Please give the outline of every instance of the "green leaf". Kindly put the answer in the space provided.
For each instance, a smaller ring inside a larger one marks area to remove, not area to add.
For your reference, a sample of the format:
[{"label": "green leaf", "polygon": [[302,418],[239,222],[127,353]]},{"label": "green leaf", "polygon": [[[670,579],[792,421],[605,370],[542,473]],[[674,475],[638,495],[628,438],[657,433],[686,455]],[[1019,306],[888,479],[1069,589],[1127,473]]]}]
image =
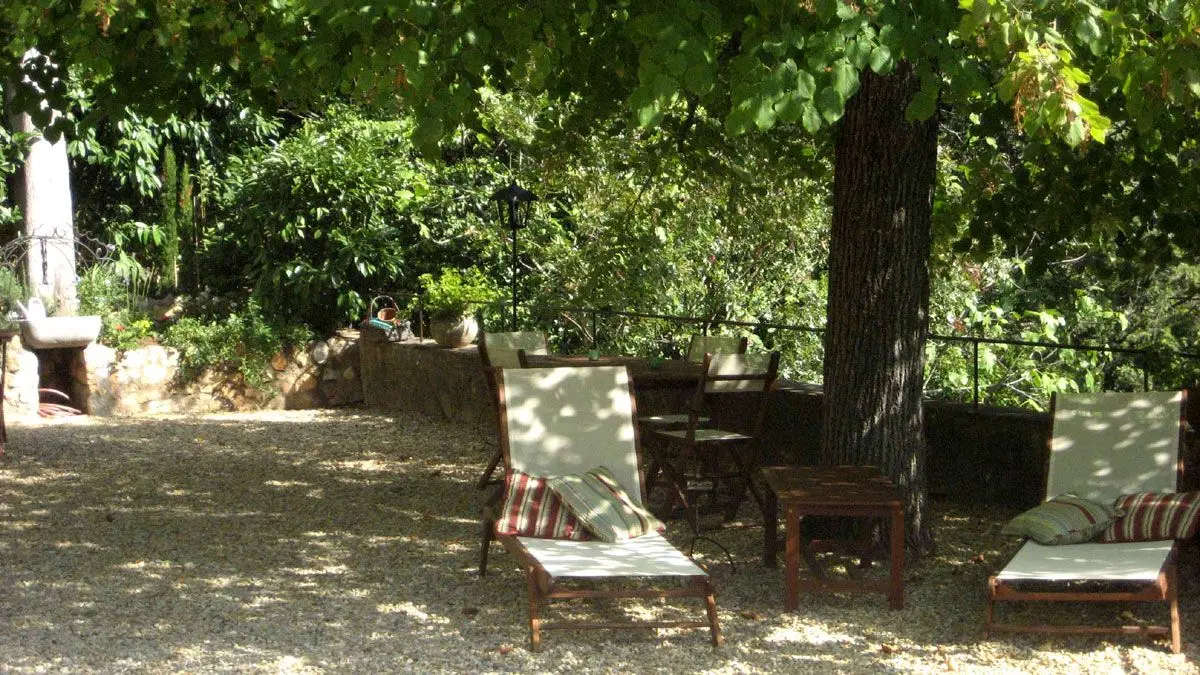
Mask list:
[{"label": "green leaf", "polygon": [[797,72],[795,90],[798,96],[807,100],[811,100],[816,92],[816,81],[812,74],[802,70]]},{"label": "green leaf", "polygon": [[905,111],[905,118],[910,121],[922,121],[928,119],[935,113],[937,104],[937,92],[936,88],[922,88],[913,98]]},{"label": "green leaf", "polygon": [[813,133],[817,132],[822,125],[822,119],[821,115],[815,106],[809,102],[802,105],[801,122],[803,126],[808,132]]},{"label": "green leaf", "polygon": [[970,8],[973,19],[980,24],[983,24],[987,22],[990,15],[989,11],[990,9],[988,0],[976,0],[971,4]]},{"label": "green leaf", "polygon": [[765,130],[774,126],[776,115],[774,105],[769,101],[761,97],[757,99],[757,108],[755,114],[755,124],[759,130]]},{"label": "green leaf", "polygon": [[787,52],[787,44],[778,40],[771,39],[762,41],[762,50],[769,54],[776,57],[780,57]]},{"label": "green leaf", "polygon": [[1085,117],[1089,127],[1089,134],[1093,140],[1099,143],[1104,143],[1107,137],[1107,133],[1111,126],[1111,118],[1098,114],[1094,116]]},{"label": "green leaf", "polygon": [[743,103],[736,106],[731,110],[725,121],[725,125],[726,131],[732,135],[736,135],[744,133],[749,130],[753,115],[750,110],[748,104]]},{"label": "green leaf", "polygon": [[1094,54],[1098,51],[1099,43],[1102,33],[1099,25],[1094,16],[1086,15],[1077,23],[1075,30],[1076,37],[1091,48]]},{"label": "green leaf", "polygon": [[1006,21],[999,26],[1001,41],[1005,47],[1009,47],[1013,44],[1012,31],[1012,25]]},{"label": "green leaf", "polygon": [[824,20],[830,19],[840,11],[841,2],[838,0],[816,0],[816,10],[819,17]]},{"label": "green leaf", "polygon": [[838,91],[831,87],[828,87],[821,90],[816,99],[816,106],[822,118],[827,122],[831,124],[837,121],[843,115],[845,101]]},{"label": "green leaf", "polygon": [[659,73],[654,79],[652,85],[653,91],[656,96],[660,98],[669,98],[677,94],[679,86],[676,79],[664,73]]},{"label": "green leaf", "polygon": [[997,93],[1001,101],[1007,102],[1012,101],[1016,93],[1017,89],[1016,79],[1013,75],[1009,75],[1000,81],[996,86]]},{"label": "green leaf", "polygon": [[442,121],[436,117],[426,116],[421,116],[412,134],[412,141],[415,147],[427,158],[439,155],[439,143],[443,135],[444,127]]},{"label": "green leaf", "polygon": [[1084,139],[1086,131],[1086,125],[1082,119],[1076,117],[1070,124],[1067,130],[1066,141],[1071,147],[1077,147]]},{"label": "green leaf", "polygon": [[779,120],[786,124],[792,124],[799,120],[803,111],[804,101],[793,92],[792,94],[787,96],[781,101],[775,104],[775,112]]},{"label": "green leaf", "polygon": [[880,44],[873,49],[869,57],[869,65],[874,72],[881,75],[886,75],[894,68],[894,62],[890,50],[886,45]]},{"label": "green leaf", "polygon": [[1062,70],[1063,75],[1077,84],[1084,84],[1090,82],[1090,76],[1086,73],[1078,68],[1073,66],[1064,66]]},{"label": "green leaf", "polygon": [[860,70],[868,65],[871,54],[873,50],[873,44],[869,39],[861,38],[848,42],[846,49],[846,57],[855,68]]},{"label": "green leaf", "polygon": [[841,96],[843,100],[849,99],[858,89],[859,85],[859,80],[858,71],[848,62],[843,60],[835,64],[833,74],[833,87]]},{"label": "green leaf", "polygon": [[688,91],[700,95],[704,95],[710,92],[714,85],[714,72],[710,65],[706,63],[697,63],[688,68],[683,77],[683,84]]}]

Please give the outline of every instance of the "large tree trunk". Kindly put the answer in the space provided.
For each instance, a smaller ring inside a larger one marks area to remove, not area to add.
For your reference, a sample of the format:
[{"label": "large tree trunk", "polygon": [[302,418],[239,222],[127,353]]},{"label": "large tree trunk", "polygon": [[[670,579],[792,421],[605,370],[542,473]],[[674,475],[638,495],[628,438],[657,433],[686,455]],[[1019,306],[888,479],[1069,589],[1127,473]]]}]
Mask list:
[{"label": "large tree trunk", "polygon": [[918,556],[930,550],[933,536],[924,519],[926,496],[922,403],[923,373],[929,291],[928,265],[931,233],[932,195],[936,174],[937,120],[914,123],[904,120],[904,110],[920,86],[911,64],[903,63],[885,77],[864,69],[859,92],[848,102],[836,142],[833,221],[830,245],[828,311],[823,379],[825,408],[820,450],[821,464],[879,465],[907,496],[906,516],[909,552]]},{"label": "large tree trunk", "polygon": [[[75,240],[67,147],[67,140],[62,137],[53,142],[45,139],[29,114],[18,113],[11,116],[13,130],[31,134],[16,197],[24,218],[24,234],[28,239],[25,282],[29,290],[62,315],[74,315],[77,309]],[[36,49],[26,53],[26,59],[37,57]]]}]

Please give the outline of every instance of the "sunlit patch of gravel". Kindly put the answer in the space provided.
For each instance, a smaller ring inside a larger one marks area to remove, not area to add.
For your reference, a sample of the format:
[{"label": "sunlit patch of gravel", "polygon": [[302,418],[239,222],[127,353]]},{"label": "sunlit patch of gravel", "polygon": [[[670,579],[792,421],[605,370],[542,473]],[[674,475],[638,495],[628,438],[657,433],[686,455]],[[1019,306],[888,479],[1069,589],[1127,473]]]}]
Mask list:
[{"label": "sunlit patch of gravel", "polygon": [[[419,417],[340,410],[121,419],[84,418],[10,425],[7,457],[0,464],[0,672],[382,673],[387,672],[959,672],[1150,673],[1195,672],[1200,633],[1199,557],[1193,545],[1181,557],[1185,654],[1174,657],[1164,645],[1137,638],[1005,636],[985,641],[982,632],[986,578],[1015,547],[997,532],[1010,511],[935,504],[939,553],[907,569],[906,609],[890,612],[881,594],[803,596],[799,612],[783,612],[781,571],[761,566],[761,527],[722,530],[712,535],[732,552],[734,568],[716,547],[700,542],[696,554],[715,574],[725,646],[713,651],[704,631],[548,632],[541,653],[528,652],[525,582],[510,555],[494,546],[489,575],[478,577],[478,474],[496,446],[488,434]],[[1039,620],[1080,615],[1130,622],[1165,619],[1161,606],[1096,605],[1018,611]],[[550,609],[554,615],[699,616],[695,603],[651,602]],[[686,545],[683,525],[672,522],[669,537]],[[755,524],[757,515],[747,503],[738,518]]]}]

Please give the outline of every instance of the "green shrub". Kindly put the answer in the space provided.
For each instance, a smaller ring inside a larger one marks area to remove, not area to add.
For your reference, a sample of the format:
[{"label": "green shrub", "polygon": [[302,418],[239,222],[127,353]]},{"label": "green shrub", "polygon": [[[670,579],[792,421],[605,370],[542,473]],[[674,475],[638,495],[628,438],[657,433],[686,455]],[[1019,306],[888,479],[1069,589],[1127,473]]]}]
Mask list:
[{"label": "green shrub", "polygon": [[265,152],[242,158],[233,167],[230,197],[224,208],[224,261],[213,259],[226,268],[210,275],[218,291],[236,290],[231,284],[247,284],[261,304],[324,332],[346,325],[351,318],[360,316],[373,289],[392,288],[409,263],[408,258],[421,235],[413,219],[416,201],[429,188],[407,141],[409,124],[405,121],[370,121],[342,109],[324,119],[308,121],[299,131]]},{"label": "green shrub", "polygon": [[97,264],[87,268],[79,277],[77,289],[80,314],[102,316],[102,325],[99,342],[120,351],[136,348],[156,339],[157,333],[151,316],[145,304],[150,277],[139,267],[130,267],[128,261],[124,265],[113,262]]},{"label": "green shrub", "polygon": [[17,270],[7,267],[0,267],[0,324],[9,324],[8,316],[14,312],[19,313],[16,303],[22,301],[27,297],[24,285],[21,281]]},{"label": "green shrub", "polygon": [[108,316],[103,325],[100,339],[101,343],[120,351],[135,349],[157,340],[157,334],[152,320],[147,316],[139,318],[131,318],[122,322],[120,318],[121,314],[128,316],[128,313],[115,313]]},{"label": "green shrub", "polygon": [[251,299],[241,311],[234,305],[234,312],[220,321],[208,321],[193,317],[184,317],[167,328],[163,337],[163,343],[180,351],[180,378],[184,381],[194,381],[206,370],[222,371],[228,374],[238,374],[247,385],[264,390],[271,382],[270,364],[273,357],[288,345],[305,344],[312,336],[306,329],[297,325],[284,326],[268,320],[257,303]]}]

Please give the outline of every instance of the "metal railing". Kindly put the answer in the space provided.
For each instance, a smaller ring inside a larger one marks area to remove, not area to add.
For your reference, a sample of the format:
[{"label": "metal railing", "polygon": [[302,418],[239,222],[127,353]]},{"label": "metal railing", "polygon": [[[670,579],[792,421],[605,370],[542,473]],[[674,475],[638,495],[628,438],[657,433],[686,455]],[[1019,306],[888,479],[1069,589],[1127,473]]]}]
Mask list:
[{"label": "metal railing", "polygon": [[[641,321],[663,321],[682,326],[697,326],[700,333],[705,334],[719,326],[742,329],[761,337],[769,335],[771,331],[785,331],[823,337],[824,328],[777,322],[732,320],[634,311],[618,310],[611,307],[531,307],[523,304],[524,309],[533,311],[526,318],[529,326],[552,326],[565,319],[582,333],[582,343],[589,348],[596,348],[600,339],[600,319],[607,318]],[[968,335],[943,335],[930,333],[927,340],[934,342],[969,345],[971,353],[971,404],[977,409],[981,403],[980,346],[985,345],[1039,349],[1081,351],[1126,356],[1140,362],[1133,365],[1141,372],[1143,390],[1150,390],[1151,368],[1148,362],[1164,356],[1175,357],[1196,362],[1200,368],[1200,353],[1079,343],[999,338]],[[413,331],[423,337],[424,313],[420,310],[419,294],[396,293],[418,298],[418,321]],[[506,330],[511,330],[505,315],[508,304],[496,308],[496,315]],[[582,323],[572,315],[586,317]]]},{"label": "metal railing", "polygon": [[[999,338],[967,335],[943,335],[930,333],[928,340],[936,342],[969,344],[971,351],[971,403],[977,409],[981,403],[980,378],[980,345],[986,345],[1095,352],[1133,357],[1143,363],[1134,364],[1141,372],[1143,390],[1150,390],[1150,367],[1146,362],[1165,355],[1196,361],[1200,366],[1200,353],[1077,343]],[[824,328],[783,323],[730,320],[617,310],[610,308],[572,307],[558,307],[539,310],[542,315],[553,314],[584,314],[590,317],[591,342],[594,347],[599,334],[598,318],[607,316],[638,320],[660,320],[685,325],[699,325],[703,334],[718,326],[741,328],[761,336],[773,331],[787,331],[819,335],[824,335]]]},{"label": "metal railing", "polygon": [[[972,355],[972,403],[977,408],[980,402],[979,387],[979,371],[980,365],[979,348],[982,344],[1051,349],[1060,349],[1124,355],[1143,358],[1161,356],[1166,352],[1160,349],[1145,349],[1095,345],[1080,343],[1064,343],[970,336],[949,336],[930,334],[927,339],[946,342],[967,343],[971,345]],[[1142,375],[1142,389],[1146,391],[1150,390],[1150,367],[1144,363],[1137,366]],[[1180,351],[1170,351],[1170,355],[1200,362],[1200,354]]]}]

